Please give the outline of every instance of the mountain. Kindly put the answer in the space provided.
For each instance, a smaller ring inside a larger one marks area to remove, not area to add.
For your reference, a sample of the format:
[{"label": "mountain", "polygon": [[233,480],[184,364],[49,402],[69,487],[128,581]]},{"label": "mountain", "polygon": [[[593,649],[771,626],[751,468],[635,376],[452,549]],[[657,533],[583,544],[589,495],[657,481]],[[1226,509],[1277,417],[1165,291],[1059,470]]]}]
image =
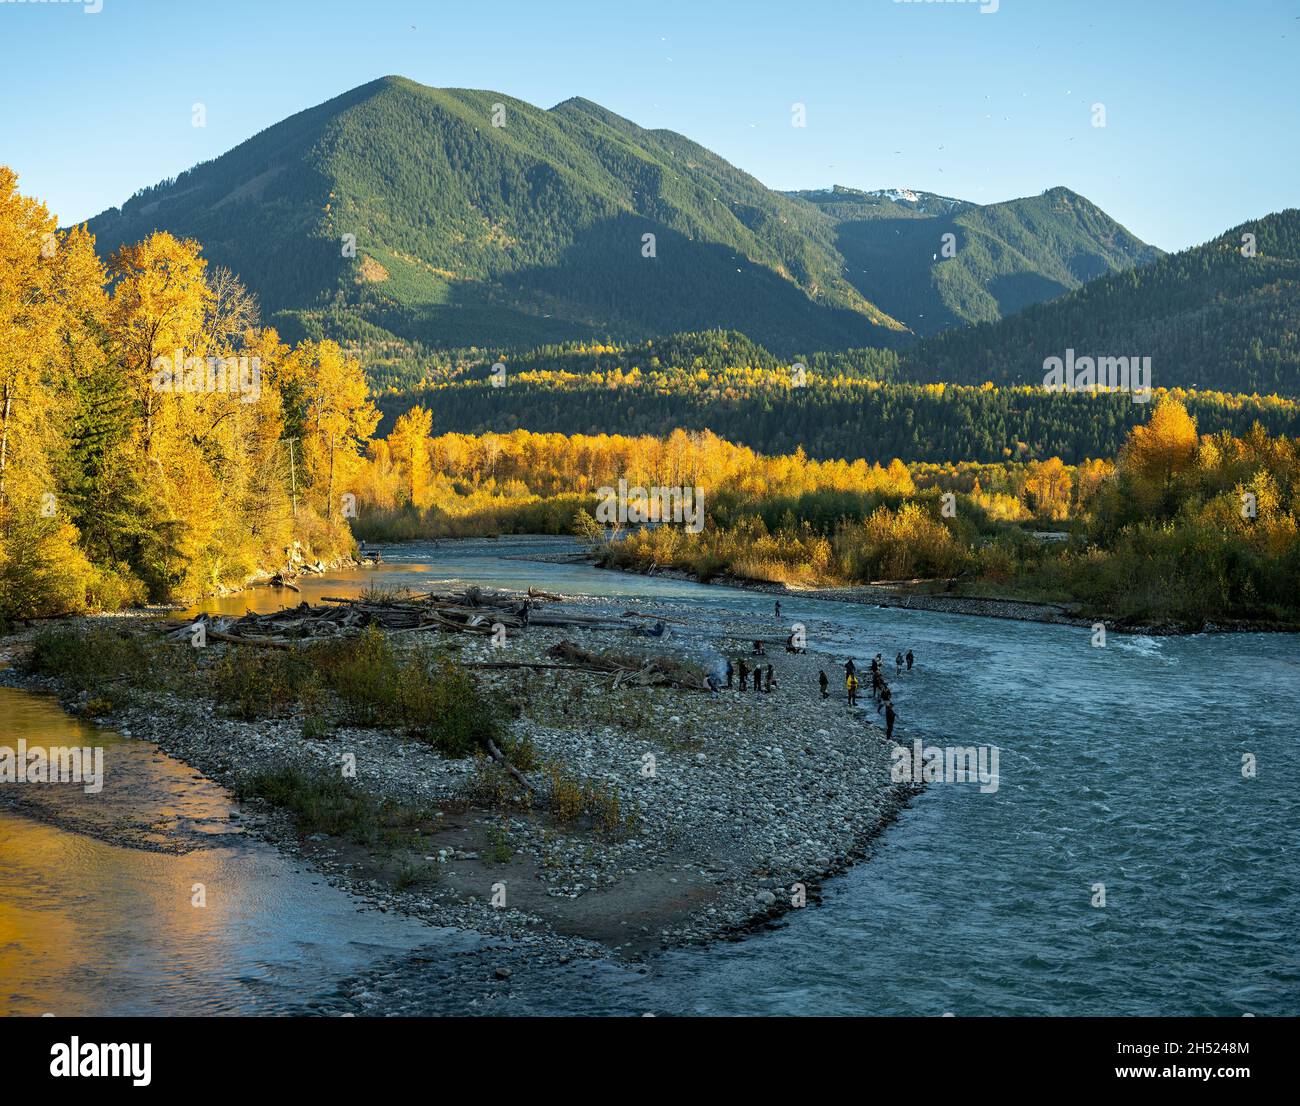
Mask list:
[{"label": "mountain", "polygon": [[[1042,384],[1044,359],[1075,350],[1077,356],[1152,357],[1152,385],[1251,394],[1300,396],[1300,210],[1290,209],[1233,228],[1209,242],[1162,258],[1150,265],[1102,277],[1052,302],[1040,304],[1001,321],[939,335],[908,350],[900,361],[899,376],[919,382]],[[1253,257],[1242,253],[1253,240]]]},{"label": "mountain", "polygon": [[[210,261],[234,269],[259,297],[265,314],[289,338],[329,336],[391,358],[425,348],[529,348],[552,342],[612,336],[627,340],[715,327],[741,330],[778,353],[856,346],[894,347],[947,325],[995,317],[1154,254],[1085,200],[1065,190],[988,207],[906,190],[786,194],[774,191],[679,133],[642,128],[585,99],[569,99],[547,111],[491,91],[429,88],[399,77],[385,77],[296,114],[215,159],[147,189],[89,222],[102,253],[159,229],[200,240]],[[939,264],[931,259],[949,227],[958,237],[959,255]],[[355,256],[344,256],[343,236],[355,234]],[[642,256],[646,234],[654,234],[654,257]]]},{"label": "mountain", "polygon": [[[815,207],[775,192],[678,133],[643,129],[587,100],[570,99],[547,111],[495,92],[428,88],[402,78],[387,76],[278,123],[221,156],[140,193],[89,223],[103,252],[161,229],[200,240],[210,260],[236,270],[288,336],[321,333],[365,342],[395,337],[432,346],[523,345],[608,334],[633,337],[713,326],[736,327],[781,349],[799,345],[891,345],[905,329],[864,298],[843,276],[833,221]],[[341,256],[344,234],[356,235],[356,258]],[[653,258],[643,255],[646,234],[655,235]]]},{"label": "mountain", "polygon": [[[984,206],[926,192],[898,189],[864,192],[837,186],[829,190],[789,194],[818,207],[836,222],[835,245],[847,262],[845,276],[863,296],[922,336],[970,323],[995,321],[1033,304],[1056,297],[1102,275],[1151,263],[1163,252],[1144,243],[1085,198],[1061,186],[1038,195]],[[946,234],[951,234],[952,256],[944,256]]]}]

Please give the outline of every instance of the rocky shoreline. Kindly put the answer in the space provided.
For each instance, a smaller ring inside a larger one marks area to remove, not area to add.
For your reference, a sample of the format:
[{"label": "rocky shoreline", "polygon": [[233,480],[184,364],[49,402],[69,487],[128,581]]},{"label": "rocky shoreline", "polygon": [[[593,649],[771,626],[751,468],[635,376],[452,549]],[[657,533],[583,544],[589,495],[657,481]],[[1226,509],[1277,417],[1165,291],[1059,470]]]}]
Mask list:
[{"label": "rocky shoreline", "polygon": [[[638,619],[622,618],[630,604],[584,599],[546,608],[624,620],[613,630],[533,627],[496,648],[484,637],[439,634],[437,643],[472,670],[487,692],[517,705],[511,736],[529,740],[540,758],[616,799],[627,823],[614,832],[589,824],[558,824],[545,807],[499,808],[482,803],[483,762],[445,758],[434,748],[394,730],[340,727],[325,736],[305,737],[300,717],[241,722],[210,699],[190,694],[160,694],[93,719],[98,723],[148,741],[235,791],[249,771],[287,765],[336,766],[345,752],[356,758],[356,782],[369,794],[434,811],[416,855],[380,856],[350,842],[317,834],[300,837],[287,814],[256,799],[243,804],[244,829],[309,862],[372,909],[407,913],[436,926],[454,926],[501,940],[525,961],[563,964],[583,958],[641,959],[663,949],[739,936],[819,899],[821,882],[862,859],[914,792],[889,780],[891,750],[869,706],[850,709],[835,677],[843,658],[771,649],[776,688],[769,694],[723,688],[716,694],[661,687],[611,687],[607,678],[553,669],[475,667],[482,664],[541,664],[561,638],[585,649],[687,660],[720,673],[724,658],[746,656],[755,637],[773,641],[773,621],[734,613],[695,618],[689,608],[651,602],[634,604]],[[60,692],[58,687],[10,668],[0,673],[5,684]],[[817,690],[818,668],[827,669],[837,694],[823,700]],[[146,615],[114,618],[124,631],[145,630]],[[663,618],[663,638],[636,632]],[[64,705],[83,714],[91,704],[85,695]]]},{"label": "rocky shoreline", "polygon": [[534,554],[520,558],[547,563],[582,563],[596,568],[633,575],[648,575],[806,599],[851,603],[870,606],[901,608],[967,616],[1066,625],[1091,628],[1099,620],[1109,633],[1149,636],[1179,636],[1204,633],[1300,633],[1300,626],[1258,620],[1226,619],[1191,625],[1173,620],[1150,622],[1099,617],[1085,617],[1076,610],[1077,605],[1035,602],[1005,598],[936,593],[901,584],[878,584],[796,587],[721,573],[705,581],[685,570],[662,567],[649,572],[606,566],[591,554]]}]

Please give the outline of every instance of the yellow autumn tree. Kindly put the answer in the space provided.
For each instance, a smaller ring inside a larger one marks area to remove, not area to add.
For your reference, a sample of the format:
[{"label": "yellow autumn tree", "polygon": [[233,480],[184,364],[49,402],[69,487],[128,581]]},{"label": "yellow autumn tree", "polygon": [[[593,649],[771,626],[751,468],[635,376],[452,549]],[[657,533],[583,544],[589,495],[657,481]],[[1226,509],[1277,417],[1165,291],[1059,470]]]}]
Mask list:
[{"label": "yellow autumn tree", "polygon": [[421,406],[415,406],[398,418],[387,440],[390,456],[397,468],[406,499],[417,507],[424,508],[430,504],[432,470],[429,457],[429,441],[432,425],[432,413]]},{"label": "yellow autumn tree", "polygon": [[50,458],[65,448],[68,415],[60,395],[67,389],[66,360],[59,356],[59,336],[67,329],[69,277],[85,263],[79,239],[57,233],[55,221],[44,206],[17,193],[17,177],[10,169],[0,166],[0,615],[20,616],[81,610],[94,572],[79,545],[79,532],[71,521]]},{"label": "yellow autumn tree", "polygon": [[1073,489],[1073,482],[1070,472],[1058,456],[1032,464],[1025,485],[1031,508],[1039,517],[1055,521],[1068,519]]},{"label": "yellow autumn tree", "polygon": [[365,446],[381,418],[370,400],[367,382],[358,361],[346,357],[337,343],[327,340],[300,344],[285,368],[286,383],[297,386],[300,397],[303,432],[304,482],[316,511],[329,522],[347,517],[356,501],[343,498],[357,495],[352,486],[361,471]]},{"label": "yellow autumn tree", "polygon": [[[157,417],[167,398],[178,396],[177,383],[184,384],[185,362],[208,354],[205,319],[214,297],[205,280],[206,261],[200,256],[200,245],[192,240],[179,240],[165,232],[156,232],[142,242],[120,247],[109,261],[112,301],[109,313],[109,333],[137,397],[140,439],[146,455],[153,452]],[[176,380],[176,369],[182,374],[181,382]],[[169,367],[160,371],[155,362]]]},{"label": "yellow autumn tree", "polygon": [[1196,423],[1179,400],[1166,396],[1160,400],[1147,424],[1134,427],[1121,453],[1121,465],[1123,469],[1150,483],[1160,485],[1168,484],[1174,477],[1192,468],[1195,463],[1198,444]]}]

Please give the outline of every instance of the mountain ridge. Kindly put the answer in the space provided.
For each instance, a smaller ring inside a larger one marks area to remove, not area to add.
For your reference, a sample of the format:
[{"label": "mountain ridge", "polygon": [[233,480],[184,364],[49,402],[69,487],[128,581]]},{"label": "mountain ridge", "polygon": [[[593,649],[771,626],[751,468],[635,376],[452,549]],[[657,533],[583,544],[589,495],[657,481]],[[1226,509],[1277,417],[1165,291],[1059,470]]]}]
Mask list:
[{"label": "mountain ridge", "polygon": [[[262,301],[267,316],[291,338],[328,336],[362,346],[521,346],[605,336],[637,338],[716,326],[742,331],[776,350],[871,346],[895,348],[928,329],[918,308],[909,322],[880,305],[876,284],[853,273],[864,231],[844,233],[842,218],[803,196],[777,192],[686,136],[667,129],[649,130],[579,95],[546,109],[488,90],[430,88],[393,74],[359,86],[265,128],[221,155],[140,192],[88,221],[103,253],[159,229],[200,240],[209,259],[236,271]],[[925,270],[918,240],[890,262],[902,273]],[[1080,246],[1089,263],[1113,267],[1129,261],[1124,251],[1107,253],[1104,242],[1095,250]],[[1021,299],[1068,284],[1058,273],[1021,292]],[[988,291],[961,286],[957,295],[977,300]],[[345,235],[355,235],[355,257],[344,256]],[[1037,262],[1006,265],[1014,276]],[[844,193],[861,208],[867,193]]]}]

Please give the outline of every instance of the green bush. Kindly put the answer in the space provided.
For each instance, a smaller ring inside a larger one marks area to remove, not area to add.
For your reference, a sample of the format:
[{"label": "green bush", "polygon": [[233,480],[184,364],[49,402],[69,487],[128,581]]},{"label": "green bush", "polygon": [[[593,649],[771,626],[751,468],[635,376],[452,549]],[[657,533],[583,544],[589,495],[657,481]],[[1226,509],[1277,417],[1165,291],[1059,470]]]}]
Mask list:
[{"label": "green bush", "polygon": [[96,690],[109,683],[122,683],[128,686],[138,686],[151,683],[156,674],[154,653],[137,637],[107,628],[79,631],[66,628],[57,628],[41,632],[34,638],[32,650],[25,661],[26,671],[60,680],[67,687],[78,690]]}]

